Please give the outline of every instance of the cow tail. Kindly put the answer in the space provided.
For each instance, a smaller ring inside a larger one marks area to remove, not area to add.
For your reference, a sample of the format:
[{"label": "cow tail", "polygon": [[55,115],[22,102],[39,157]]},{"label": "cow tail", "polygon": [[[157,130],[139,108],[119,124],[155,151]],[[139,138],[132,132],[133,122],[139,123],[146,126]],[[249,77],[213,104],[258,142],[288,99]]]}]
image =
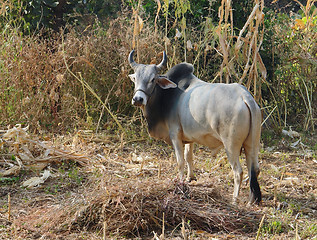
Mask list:
[{"label": "cow tail", "polygon": [[[262,199],[262,196],[259,184],[257,178],[257,177],[259,173],[255,166],[255,159],[252,159],[251,167],[250,172],[250,185],[251,197],[250,201],[258,203],[260,203]],[[256,106],[253,98],[251,102],[250,99],[244,99],[245,104],[246,104],[249,109],[250,114],[251,118],[251,126],[249,134],[251,134],[252,139],[256,139],[256,131],[252,130],[257,126],[255,125],[261,124],[261,122],[259,123],[257,119],[259,119],[257,115],[256,117],[257,112],[255,110]]]},{"label": "cow tail", "polygon": [[262,196],[259,184],[257,178],[257,174],[255,170],[253,165],[251,166],[250,183],[250,189],[254,197],[254,201],[257,203],[260,203],[262,199]]}]

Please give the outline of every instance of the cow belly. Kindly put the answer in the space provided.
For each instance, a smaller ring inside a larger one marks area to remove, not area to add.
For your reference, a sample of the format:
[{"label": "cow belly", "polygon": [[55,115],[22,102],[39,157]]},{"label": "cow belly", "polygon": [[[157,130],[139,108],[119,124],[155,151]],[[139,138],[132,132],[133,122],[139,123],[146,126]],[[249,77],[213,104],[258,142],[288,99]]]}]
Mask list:
[{"label": "cow belly", "polygon": [[186,142],[193,142],[209,147],[211,150],[214,149],[218,148],[223,145],[222,142],[215,132],[210,129],[205,129],[197,127],[195,128],[191,128],[189,129],[183,128],[183,141]]},{"label": "cow belly", "polygon": [[199,144],[209,147],[211,151],[212,150],[219,149],[219,147],[223,146],[223,143],[211,135],[206,134],[198,138],[195,138],[194,141]]}]

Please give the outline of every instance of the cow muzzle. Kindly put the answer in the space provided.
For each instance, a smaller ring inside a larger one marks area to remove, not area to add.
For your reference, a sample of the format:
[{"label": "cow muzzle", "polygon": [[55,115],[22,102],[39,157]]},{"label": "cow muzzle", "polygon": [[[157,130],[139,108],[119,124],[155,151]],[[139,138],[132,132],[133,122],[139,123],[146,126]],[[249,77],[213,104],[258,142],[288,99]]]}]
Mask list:
[{"label": "cow muzzle", "polygon": [[140,106],[145,105],[143,104],[144,100],[142,97],[133,97],[132,102],[133,105],[136,106]]},{"label": "cow muzzle", "polygon": [[147,93],[144,91],[140,89],[139,89],[137,90],[136,90],[134,95],[132,99],[132,105],[136,106],[140,106],[144,105],[145,106],[147,102],[148,97],[149,97]]}]

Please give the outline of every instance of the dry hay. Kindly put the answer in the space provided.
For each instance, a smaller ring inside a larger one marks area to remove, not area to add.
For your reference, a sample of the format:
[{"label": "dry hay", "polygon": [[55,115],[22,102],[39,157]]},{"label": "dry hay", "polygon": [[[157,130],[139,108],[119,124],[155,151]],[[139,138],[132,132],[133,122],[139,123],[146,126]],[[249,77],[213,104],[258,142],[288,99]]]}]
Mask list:
[{"label": "dry hay", "polygon": [[103,231],[105,235],[132,236],[149,236],[153,231],[161,232],[163,227],[168,231],[175,230],[185,220],[187,228],[212,232],[220,231],[237,234],[254,232],[257,228],[261,218],[261,214],[243,209],[233,206],[225,201],[216,189],[209,186],[195,185],[168,180],[162,180],[144,179],[142,180],[133,180],[117,182],[108,182],[106,186],[98,189],[92,189],[89,193],[79,196],[75,200],[70,198],[61,204],[46,208],[42,207],[27,216],[18,218],[13,223],[17,229],[31,231],[42,235],[50,232],[50,234],[65,234],[69,232],[88,230],[99,231]]}]

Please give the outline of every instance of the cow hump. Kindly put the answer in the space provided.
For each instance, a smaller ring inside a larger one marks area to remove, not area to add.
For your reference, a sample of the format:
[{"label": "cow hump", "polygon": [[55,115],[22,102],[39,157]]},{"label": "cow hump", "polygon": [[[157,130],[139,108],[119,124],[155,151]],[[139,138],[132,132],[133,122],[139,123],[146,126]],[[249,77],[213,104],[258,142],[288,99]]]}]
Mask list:
[{"label": "cow hump", "polygon": [[193,76],[194,68],[192,64],[186,63],[180,63],[171,68],[166,74],[169,79],[174,82],[177,83],[181,80],[184,79],[191,79]]}]

